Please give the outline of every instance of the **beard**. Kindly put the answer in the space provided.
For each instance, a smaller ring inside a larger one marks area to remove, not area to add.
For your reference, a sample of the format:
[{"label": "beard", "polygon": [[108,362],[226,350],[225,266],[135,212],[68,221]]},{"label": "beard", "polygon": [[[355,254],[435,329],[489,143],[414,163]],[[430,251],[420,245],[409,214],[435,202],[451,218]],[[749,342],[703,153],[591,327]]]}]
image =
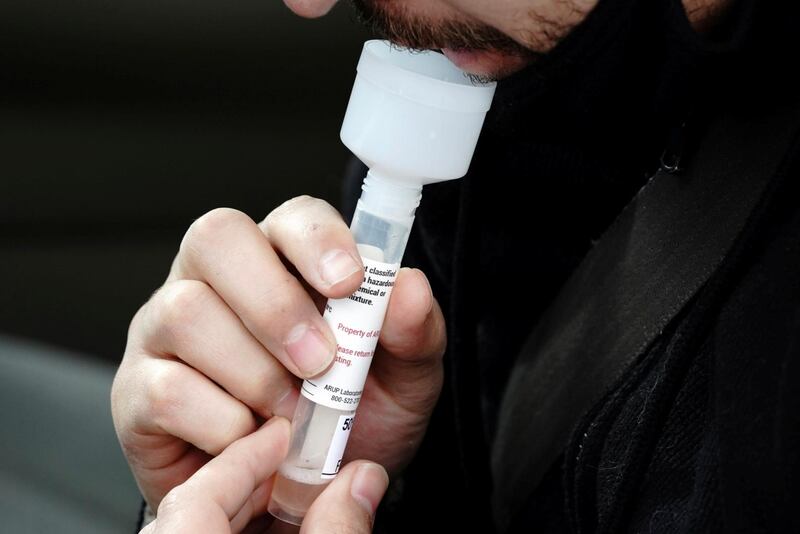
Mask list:
[{"label": "beard", "polygon": [[536,52],[524,47],[500,31],[490,26],[476,22],[454,21],[432,21],[410,13],[405,7],[388,0],[351,0],[359,19],[367,28],[380,37],[404,47],[421,50],[446,48],[453,49],[467,49],[483,51],[494,51],[509,55],[530,58],[537,56]]}]

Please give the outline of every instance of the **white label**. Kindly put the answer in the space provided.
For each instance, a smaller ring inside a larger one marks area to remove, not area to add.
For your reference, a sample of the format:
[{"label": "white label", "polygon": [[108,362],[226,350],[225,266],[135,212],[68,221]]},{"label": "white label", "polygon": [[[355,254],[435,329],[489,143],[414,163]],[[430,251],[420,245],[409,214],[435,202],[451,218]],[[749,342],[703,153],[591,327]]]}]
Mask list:
[{"label": "white label", "polygon": [[340,468],[344,452],[355,418],[354,414],[339,416],[338,424],[331,442],[321,474],[321,479],[331,479],[335,477]]},{"label": "white label", "polygon": [[364,282],[352,296],[341,299],[331,299],[327,302],[324,317],[334,334],[337,342],[337,353],[331,367],[325,374],[303,383],[302,394],[315,403],[341,410],[355,410],[359,402],[379,336],[399,265],[362,258],[364,266]]}]

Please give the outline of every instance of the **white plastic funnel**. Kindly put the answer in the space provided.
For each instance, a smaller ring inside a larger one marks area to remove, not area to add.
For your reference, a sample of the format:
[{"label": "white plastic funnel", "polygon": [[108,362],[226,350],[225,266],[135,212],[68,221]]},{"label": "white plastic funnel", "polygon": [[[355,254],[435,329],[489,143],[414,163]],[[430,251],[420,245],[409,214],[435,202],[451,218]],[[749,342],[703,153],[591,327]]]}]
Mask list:
[{"label": "white plastic funnel", "polygon": [[371,176],[420,185],[463,177],[467,172],[486,113],[490,107],[496,84],[475,82],[442,55],[432,51],[413,51],[396,47],[387,41],[373,40],[365,42],[357,68],[357,74],[341,130],[341,139],[346,146],[369,167]]}]

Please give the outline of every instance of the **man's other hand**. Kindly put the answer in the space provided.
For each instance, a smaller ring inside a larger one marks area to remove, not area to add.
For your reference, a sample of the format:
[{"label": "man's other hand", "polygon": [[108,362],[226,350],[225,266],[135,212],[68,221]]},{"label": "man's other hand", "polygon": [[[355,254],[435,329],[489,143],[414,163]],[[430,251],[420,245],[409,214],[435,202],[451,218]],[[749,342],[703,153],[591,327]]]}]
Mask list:
[{"label": "man's other hand", "polygon": [[[230,532],[261,532],[273,520],[265,514],[274,479],[272,476],[285,456],[288,446],[290,425],[285,419],[275,418],[254,433],[236,441],[182,484],[172,489],[161,502],[155,520],[142,530],[142,534],[170,533],[214,534]],[[317,499],[307,513],[300,534],[348,532],[352,533],[370,533],[376,508],[387,487],[388,477],[383,468],[370,462],[358,461],[347,465]]]}]

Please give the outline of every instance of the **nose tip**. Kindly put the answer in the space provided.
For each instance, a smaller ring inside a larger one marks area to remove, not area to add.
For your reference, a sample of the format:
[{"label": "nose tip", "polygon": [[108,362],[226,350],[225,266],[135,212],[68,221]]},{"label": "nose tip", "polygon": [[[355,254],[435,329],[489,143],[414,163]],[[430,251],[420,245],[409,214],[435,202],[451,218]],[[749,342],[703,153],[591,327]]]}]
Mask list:
[{"label": "nose tip", "polygon": [[332,7],[336,4],[337,0],[284,0],[284,2],[290,10],[301,17],[310,18],[317,18],[323,16],[329,12]]}]

